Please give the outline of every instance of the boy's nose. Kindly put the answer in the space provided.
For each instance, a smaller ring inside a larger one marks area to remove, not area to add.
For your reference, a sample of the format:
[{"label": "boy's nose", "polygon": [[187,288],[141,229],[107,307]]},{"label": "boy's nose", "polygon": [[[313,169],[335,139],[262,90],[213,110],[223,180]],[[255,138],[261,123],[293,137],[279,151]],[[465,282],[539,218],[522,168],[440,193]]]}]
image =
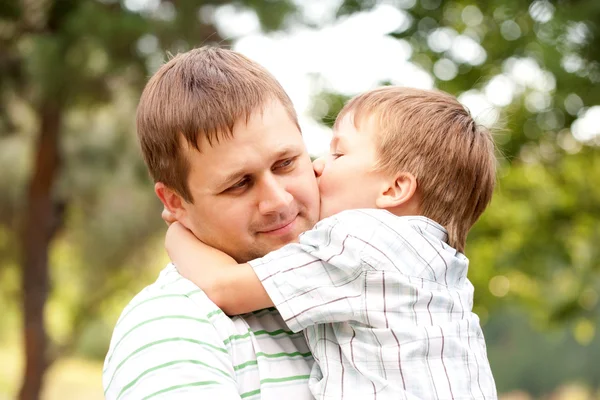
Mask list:
[{"label": "boy's nose", "polygon": [[325,166],[325,161],[324,157],[320,157],[313,161],[313,168],[315,175],[318,179],[321,175]]}]

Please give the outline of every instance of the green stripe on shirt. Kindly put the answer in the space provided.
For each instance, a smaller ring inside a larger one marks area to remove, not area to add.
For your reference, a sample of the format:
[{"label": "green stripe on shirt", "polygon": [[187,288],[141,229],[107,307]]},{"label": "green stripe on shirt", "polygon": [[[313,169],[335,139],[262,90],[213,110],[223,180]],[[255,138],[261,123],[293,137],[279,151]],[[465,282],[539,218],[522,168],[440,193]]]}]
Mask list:
[{"label": "green stripe on shirt", "polygon": [[207,318],[209,318],[209,320],[212,316],[220,314],[223,314],[223,311],[221,309],[217,309],[207,314]]},{"label": "green stripe on shirt", "polygon": [[223,353],[228,354],[227,350],[223,348],[220,348],[209,343],[204,342],[188,338],[177,337],[171,338],[164,339],[149,343],[139,348],[134,351],[129,355],[116,367],[112,377],[110,381],[105,390],[105,394],[107,393],[116,375],[118,370],[132,357],[138,353],[150,347],[164,343],[178,341],[183,341],[201,345],[207,347],[217,350]]},{"label": "green stripe on shirt", "polygon": [[260,389],[257,389],[255,390],[243,393],[240,396],[241,398],[245,398],[250,397],[261,393]]},{"label": "green stripe on shirt", "polygon": [[203,365],[209,369],[216,371],[231,379],[231,380],[235,382],[235,379],[227,372],[203,362],[196,360],[177,360],[168,362],[146,370],[122,389],[117,398],[118,399],[131,387],[137,383],[142,377],[154,371],[174,365],[183,363],[187,363],[199,365]]},{"label": "green stripe on shirt", "polygon": [[[270,354],[262,352],[256,352],[257,359],[259,357],[263,357],[271,359],[285,357],[308,357],[313,355],[309,352],[304,353],[296,352],[289,353],[285,352]],[[237,371],[251,365],[257,365],[257,360],[251,360],[234,366],[234,371]]]},{"label": "green stripe on shirt", "polygon": [[119,319],[115,325],[115,328],[133,311],[139,306],[148,302],[166,298],[175,297],[179,297],[188,298],[188,297],[201,292],[199,288],[188,293],[182,294],[168,294],[156,296],[145,300],[141,301],[133,306],[124,314]]},{"label": "green stripe on shirt", "polygon": [[273,331],[261,330],[253,332],[249,331],[245,334],[236,335],[232,335],[223,341],[225,345],[226,344],[233,340],[236,340],[248,338],[252,333],[256,336],[262,335],[277,336],[283,334],[290,335],[288,336],[294,335],[298,335],[302,333],[295,333],[289,330],[281,329],[277,329],[279,330]]},{"label": "green stripe on shirt", "polygon": [[209,324],[211,322],[205,319],[192,317],[184,315],[169,315],[165,316],[162,316],[146,320],[136,325],[124,334],[114,347],[111,355],[109,358],[109,363],[117,348],[118,348],[120,343],[133,331],[142,326],[148,323],[166,319],[180,319],[197,321],[197,322]]},{"label": "green stripe on shirt", "polygon": [[149,399],[158,395],[171,391],[186,387],[203,386],[217,384],[218,386],[219,382],[215,381],[198,381],[200,382],[195,382],[187,384],[177,385],[161,390],[143,398],[144,400]]},{"label": "green stripe on shirt", "polygon": [[[260,380],[261,384],[268,383],[279,383],[292,381],[299,380],[308,380],[311,375],[298,375],[294,376],[280,378],[269,378]],[[241,394],[240,397],[245,398],[253,396],[261,393],[260,388],[255,390],[249,391]]]},{"label": "green stripe on shirt", "polygon": [[295,375],[297,376],[293,376],[278,378],[268,378],[260,380],[261,384],[268,383],[276,383],[292,381],[299,380],[308,380],[310,376],[311,375]]}]

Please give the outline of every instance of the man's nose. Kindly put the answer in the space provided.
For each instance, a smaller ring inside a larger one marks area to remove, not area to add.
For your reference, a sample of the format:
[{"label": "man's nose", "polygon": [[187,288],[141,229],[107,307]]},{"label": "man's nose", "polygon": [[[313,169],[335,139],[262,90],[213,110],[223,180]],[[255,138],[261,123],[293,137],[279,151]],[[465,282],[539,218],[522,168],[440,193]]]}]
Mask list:
[{"label": "man's nose", "polygon": [[321,175],[324,169],[325,165],[325,159],[324,157],[320,157],[313,161],[313,168],[315,176],[315,177],[319,178]]},{"label": "man's nose", "polygon": [[259,212],[264,215],[275,213],[285,212],[289,207],[293,200],[293,196],[288,192],[282,182],[276,177],[271,175],[265,178],[261,183],[261,199],[259,203]]}]

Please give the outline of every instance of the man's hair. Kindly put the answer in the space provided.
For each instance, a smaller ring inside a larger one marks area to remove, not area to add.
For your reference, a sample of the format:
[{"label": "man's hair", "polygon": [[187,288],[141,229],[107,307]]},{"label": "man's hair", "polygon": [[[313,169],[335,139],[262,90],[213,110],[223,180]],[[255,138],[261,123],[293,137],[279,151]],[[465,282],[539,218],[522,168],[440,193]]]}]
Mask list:
[{"label": "man's hair", "polygon": [[467,234],[491,200],[496,178],[496,160],[494,143],[491,133],[483,127],[476,124],[470,114],[456,98],[444,92],[390,86],[373,90],[357,96],[347,103],[336,120],[336,126],[346,114],[351,117],[356,129],[371,128],[377,137],[376,143],[379,160],[377,169],[392,174],[407,172],[413,174],[417,180],[417,192],[420,197],[420,210],[423,215],[443,225],[448,232],[448,244],[464,253]]},{"label": "man's hair", "polygon": [[200,152],[200,138],[206,138],[210,146],[222,140],[231,138],[234,125],[239,122],[247,123],[252,113],[259,111],[270,101],[279,101],[297,126],[297,117],[290,99],[276,79],[266,69],[237,52],[216,47],[203,47],[179,54],[162,66],[148,82],[141,96],[137,111],[137,132],[145,162],[154,181],[163,183],[181,196],[189,203],[193,202],[188,183],[190,165],[181,149],[187,144]]}]

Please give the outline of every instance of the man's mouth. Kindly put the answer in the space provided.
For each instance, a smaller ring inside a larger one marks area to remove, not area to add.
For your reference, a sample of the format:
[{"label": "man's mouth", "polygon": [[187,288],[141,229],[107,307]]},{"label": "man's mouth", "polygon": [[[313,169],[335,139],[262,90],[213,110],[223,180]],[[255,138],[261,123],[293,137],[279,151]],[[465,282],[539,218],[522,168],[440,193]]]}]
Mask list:
[{"label": "man's mouth", "polygon": [[272,235],[276,236],[283,235],[290,233],[294,229],[298,214],[291,219],[275,225],[265,228],[267,229],[262,229],[259,233],[268,235]]}]

